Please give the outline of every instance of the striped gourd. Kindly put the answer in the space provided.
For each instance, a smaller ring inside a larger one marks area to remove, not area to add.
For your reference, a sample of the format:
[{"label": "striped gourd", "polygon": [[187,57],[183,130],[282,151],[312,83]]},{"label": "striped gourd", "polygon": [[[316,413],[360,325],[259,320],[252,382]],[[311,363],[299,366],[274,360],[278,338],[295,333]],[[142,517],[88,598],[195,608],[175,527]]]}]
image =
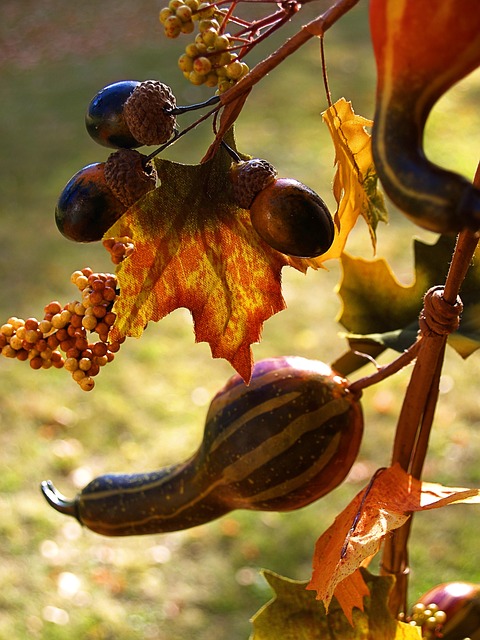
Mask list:
[{"label": "striped gourd", "polygon": [[359,400],[348,391],[347,381],[336,374],[324,363],[296,357],[279,357],[260,361],[255,365],[250,385],[246,385],[238,375],[233,376],[213,399],[208,411],[202,444],[194,455],[185,462],[148,473],[103,475],[91,481],[72,502],[59,494],[50,482],[43,483],[42,489],[49,503],[60,512],[75,516],[82,524],[101,534],[113,536],[155,533],[185,529],[213,520],[234,509],[286,511],[303,507],[329,492],[345,478],[357,455],[363,431],[363,418]]},{"label": "striped gourd", "polygon": [[480,65],[480,11],[478,0],[431,0],[424,2],[417,0],[370,0],[370,24],[377,69],[377,88],[376,107],[372,137],[372,147],[375,166],[382,185],[390,198],[405,214],[422,227],[441,233],[457,232],[464,228],[480,229],[480,191],[472,186],[468,180],[429,161],[425,156],[423,148],[423,134],[427,118],[435,102],[454,84]]}]

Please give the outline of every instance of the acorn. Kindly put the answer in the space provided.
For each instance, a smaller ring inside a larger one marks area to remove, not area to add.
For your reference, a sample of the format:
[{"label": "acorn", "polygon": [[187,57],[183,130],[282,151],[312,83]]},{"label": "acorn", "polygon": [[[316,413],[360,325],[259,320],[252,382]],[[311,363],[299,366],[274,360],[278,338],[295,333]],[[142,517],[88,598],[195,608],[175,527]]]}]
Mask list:
[{"label": "acorn", "polygon": [[95,95],[88,106],[85,118],[85,122],[88,133],[95,141],[103,146],[117,148],[135,148],[145,145],[153,145],[162,144],[170,138],[176,126],[176,117],[171,111],[176,107],[176,101],[170,87],[158,81],[148,80],[143,82],[133,81],[120,81],[107,86]]},{"label": "acorn", "polygon": [[316,192],[297,180],[276,177],[276,172],[271,164],[263,160],[254,159],[236,163],[231,170],[234,197],[238,205],[249,210],[252,226],[261,238],[271,247],[280,252],[293,257],[310,258],[318,257],[326,252],[333,243],[335,230],[332,216],[323,200]]},{"label": "acorn", "polygon": [[155,188],[156,178],[153,168],[149,165],[144,166],[145,156],[132,149],[120,149],[110,155],[107,161],[88,165],[76,173],[68,182],[60,194],[55,211],[55,218],[58,229],[66,238],[78,242],[92,242],[101,240],[105,233],[123,214],[128,208],[149,191]]}]

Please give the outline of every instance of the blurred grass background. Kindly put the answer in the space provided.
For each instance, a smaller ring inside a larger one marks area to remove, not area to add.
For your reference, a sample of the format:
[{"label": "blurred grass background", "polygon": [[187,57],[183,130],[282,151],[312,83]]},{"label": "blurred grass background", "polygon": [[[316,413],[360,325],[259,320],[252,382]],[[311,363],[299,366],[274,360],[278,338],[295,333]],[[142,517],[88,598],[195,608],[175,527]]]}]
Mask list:
[{"label": "blurred grass background", "polygon": [[[366,430],[360,456],[346,483],[317,504],[290,514],[235,512],[215,522],[185,532],[124,539],[104,539],[49,509],[39,491],[39,482],[49,477],[69,497],[95,476],[107,471],[146,471],[187,458],[199,444],[209,399],[233,372],[225,362],[211,359],[206,344],[194,345],[190,317],[180,309],[159,324],[150,326],[141,341],[127,341],[114,363],[103,370],[92,393],[83,393],[64,371],[32,371],[27,365],[3,359],[0,363],[0,638],[155,640],[200,640],[247,639],[251,629],[249,618],[272,595],[258,572],[263,566],[293,578],[308,579],[315,540],[366,481],[375,468],[388,463],[396,419],[408,378],[408,369],[364,394]],[[95,145],[83,130],[85,106],[100,88],[119,79],[159,79],[171,85],[181,105],[207,98],[209,93],[185,83],[175,64],[189,37],[167,43],[156,20],[161,3],[150,0],[65,3],[60,0],[3,0],[0,6],[0,216],[0,318],[40,316],[44,305],[54,298],[66,303],[77,294],[69,279],[71,271],[88,265],[97,271],[113,270],[105,251],[97,245],[75,245],[58,234],[53,215],[56,198],[67,181],[81,166],[107,158],[108,151]],[[326,106],[322,83],[318,40],[314,40],[268,76],[252,93],[237,125],[238,149],[273,161],[281,175],[297,178],[315,188],[332,207],[333,149],[319,115]],[[266,323],[262,343],[254,348],[256,358],[293,353],[330,362],[347,348],[335,320],[341,304],[334,291],[341,272],[334,263],[330,270],[304,275],[284,270],[284,294],[289,308]],[[425,478],[466,487],[480,483],[480,414],[477,389],[480,370],[478,353],[465,362],[449,349],[442,381],[442,392]],[[411,547],[412,573],[411,600],[436,582],[457,579],[480,581],[477,508],[460,506],[416,516]],[[436,161],[471,178],[478,160],[480,79],[478,71],[440,100],[427,127],[427,150]],[[375,75],[368,35],[367,2],[362,2],[327,35],[325,43],[332,95],[352,100],[356,112],[373,118]],[[392,210],[390,225],[379,229],[378,255],[388,257],[403,283],[412,280],[412,235],[433,241]],[[166,157],[185,162],[198,162],[213,136],[206,123],[168,150]],[[309,4],[274,39],[259,46],[250,59],[252,65],[329,4],[321,1]],[[367,229],[360,221],[347,246],[352,253],[372,258]]]}]

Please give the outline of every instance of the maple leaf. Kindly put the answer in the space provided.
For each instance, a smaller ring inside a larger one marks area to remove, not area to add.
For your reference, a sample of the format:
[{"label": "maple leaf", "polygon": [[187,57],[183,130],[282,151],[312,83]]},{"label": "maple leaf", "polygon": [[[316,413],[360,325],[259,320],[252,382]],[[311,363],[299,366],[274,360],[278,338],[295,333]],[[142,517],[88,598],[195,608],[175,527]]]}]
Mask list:
[{"label": "maple leaf", "polygon": [[328,612],[320,601],[316,600],[315,595],[306,589],[308,581],[297,581],[279,575],[266,569],[262,573],[276,595],[253,616],[252,621],[254,630],[250,640],[327,640],[404,640],[420,640],[420,631],[393,618],[388,607],[388,599],[393,583],[393,578],[384,576],[374,576],[364,569],[357,572],[369,595],[365,600],[365,605],[362,610],[354,610],[350,620],[346,617],[339,602],[334,598]]},{"label": "maple leaf", "polygon": [[[405,472],[397,464],[376,473],[367,487],[358,494],[337,517],[334,522],[318,540],[315,548],[312,577],[307,589],[316,591],[318,599],[323,601],[327,609],[338,586],[343,583],[343,592],[348,589],[353,576],[355,588],[358,591],[358,580],[354,573],[369,558],[377,553],[383,540],[388,532],[400,527],[410,516],[411,512],[443,507],[450,504],[461,503],[480,503],[480,489],[452,488],[433,483],[421,482]],[[345,614],[351,617],[351,607],[363,608],[362,599],[360,595],[356,602],[351,597]]]},{"label": "maple leaf", "polygon": [[331,135],[335,149],[335,162],[337,169],[333,184],[333,193],[338,206],[335,218],[338,232],[329,251],[320,257],[321,262],[341,256],[349,234],[361,215],[368,225],[374,249],[376,242],[376,228],[379,221],[386,222],[388,217],[382,193],[378,188],[378,183],[371,150],[371,137],[365,127],[371,127],[373,122],[354,113],[351,103],[341,98],[322,114]]},{"label": "maple leaf", "polygon": [[121,294],[115,306],[117,320],[112,332],[112,339],[127,336],[139,337],[150,320],[157,321],[179,307],[188,307],[193,317],[196,340],[209,342],[213,357],[226,358],[247,382],[250,378],[252,366],[251,344],[259,341],[264,320],[286,307],[281,291],[281,268],[287,264],[305,272],[307,266],[303,260],[290,258],[270,248],[252,228],[248,211],[240,208],[233,201],[229,179],[230,157],[222,146],[212,159],[198,165],[185,165],[161,159],[154,161],[161,185],[132,206],[108,232],[107,236],[126,236],[132,239],[135,247],[133,254],[118,266],[117,275]]},{"label": "maple leaf", "polygon": [[[387,262],[382,259],[367,260],[344,254],[341,259],[343,274],[338,291],[342,301],[342,309],[338,320],[348,331],[347,337],[353,350],[371,353],[375,356],[386,347],[402,352],[415,341],[419,327],[418,317],[422,307],[424,295],[429,288],[444,283],[454,248],[455,239],[441,235],[434,245],[430,245],[419,240],[414,240],[415,274],[411,285],[403,285],[398,281]],[[462,285],[461,295],[464,309],[459,329],[448,336],[448,342],[464,359],[480,347],[480,268],[478,262],[480,251],[478,248],[473,262]],[[336,369],[347,375],[352,371],[353,364],[346,370],[344,365],[336,363]],[[357,361],[359,366],[365,364],[365,359]]]}]

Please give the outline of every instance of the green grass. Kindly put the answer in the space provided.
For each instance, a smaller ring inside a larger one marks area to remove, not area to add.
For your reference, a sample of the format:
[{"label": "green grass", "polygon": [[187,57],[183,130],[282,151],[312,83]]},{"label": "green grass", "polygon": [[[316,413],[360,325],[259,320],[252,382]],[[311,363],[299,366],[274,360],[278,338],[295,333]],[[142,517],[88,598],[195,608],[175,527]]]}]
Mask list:
[{"label": "green grass", "polygon": [[[251,615],[272,595],[258,572],[263,566],[294,578],[308,579],[314,542],[377,466],[387,463],[408,370],[365,393],[366,432],[354,477],[322,501],[292,514],[235,512],[215,522],[184,532],[116,540],[99,537],[49,509],[39,492],[39,481],[49,478],[70,497],[93,476],[109,471],[143,471],[182,460],[192,453],[200,442],[208,400],[233,372],[225,362],[211,359],[206,344],[194,344],[191,319],[180,309],[158,324],[150,326],[140,341],[127,341],[114,363],[103,370],[91,395],[81,392],[64,371],[35,372],[18,362],[0,361],[0,509],[0,638],[154,640],[215,640],[248,638]],[[70,300],[75,293],[68,275],[87,264],[99,271],[112,269],[101,246],[74,245],[61,237],[54,226],[53,209],[62,186],[82,165],[104,159],[108,152],[96,146],[83,131],[85,105],[100,87],[120,78],[159,78],[171,84],[181,104],[208,96],[183,82],[174,62],[183,45],[163,41],[150,1],[136,2],[141,19],[133,20],[131,2],[82,2],[83,12],[68,17],[59,0],[42,3],[4,1],[0,8],[0,45],[16,34],[19,50],[6,59],[0,70],[2,84],[0,178],[0,317],[40,315],[50,299]],[[272,160],[282,174],[297,178],[317,189],[333,207],[329,189],[333,174],[333,151],[319,114],[325,107],[317,41],[312,41],[254,89],[236,129],[240,150]],[[337,264],[328,270],[303,276],[291,270],[284,273],[284,294],[289,308],[266,323],[262,343],[254,347],[255,358],[291,353],[332,361],[346,349],[335,320],[340,304],[334,290],[340,274]],[[477,383],[480,367],[478,353],[464,363],[455,353],[448,352],[442,394],[426,470],[427,479],[464,487],[480,483],[478,460],[480,449]],[[411,546],[413,599],[432,584],[450,579],[480,580],[477,508],[461,506],[417,516]],[[367,33],[366,5],[359,5],[325,40],[333,98],[345,95],[364,116],[373,117],[374,69]],[[471,176],[477,159],[473,123],[480,90],[478,73],[442,101],[428,126],[428,145],[437,160]],[[430,238],[393,211],[391,226],[379,230],[379,254],[389,256],[403,281],[411,277],[411,236]],[[213,136],[205,124],[167,152],[167,156],[185,162],[198,162]],[[351,251],[371,258],[367,229],[361,222],[348,244]],[[290,34],[305,21],[303,12],[285,32]],[[29,69],[20,54],[38,53]],[[270,42],[255,52],[255,60],[270,50]],[[305,14],[311,18],[318,8],[311,3]],[[77,45],[74,35],[86,38]]]}]

